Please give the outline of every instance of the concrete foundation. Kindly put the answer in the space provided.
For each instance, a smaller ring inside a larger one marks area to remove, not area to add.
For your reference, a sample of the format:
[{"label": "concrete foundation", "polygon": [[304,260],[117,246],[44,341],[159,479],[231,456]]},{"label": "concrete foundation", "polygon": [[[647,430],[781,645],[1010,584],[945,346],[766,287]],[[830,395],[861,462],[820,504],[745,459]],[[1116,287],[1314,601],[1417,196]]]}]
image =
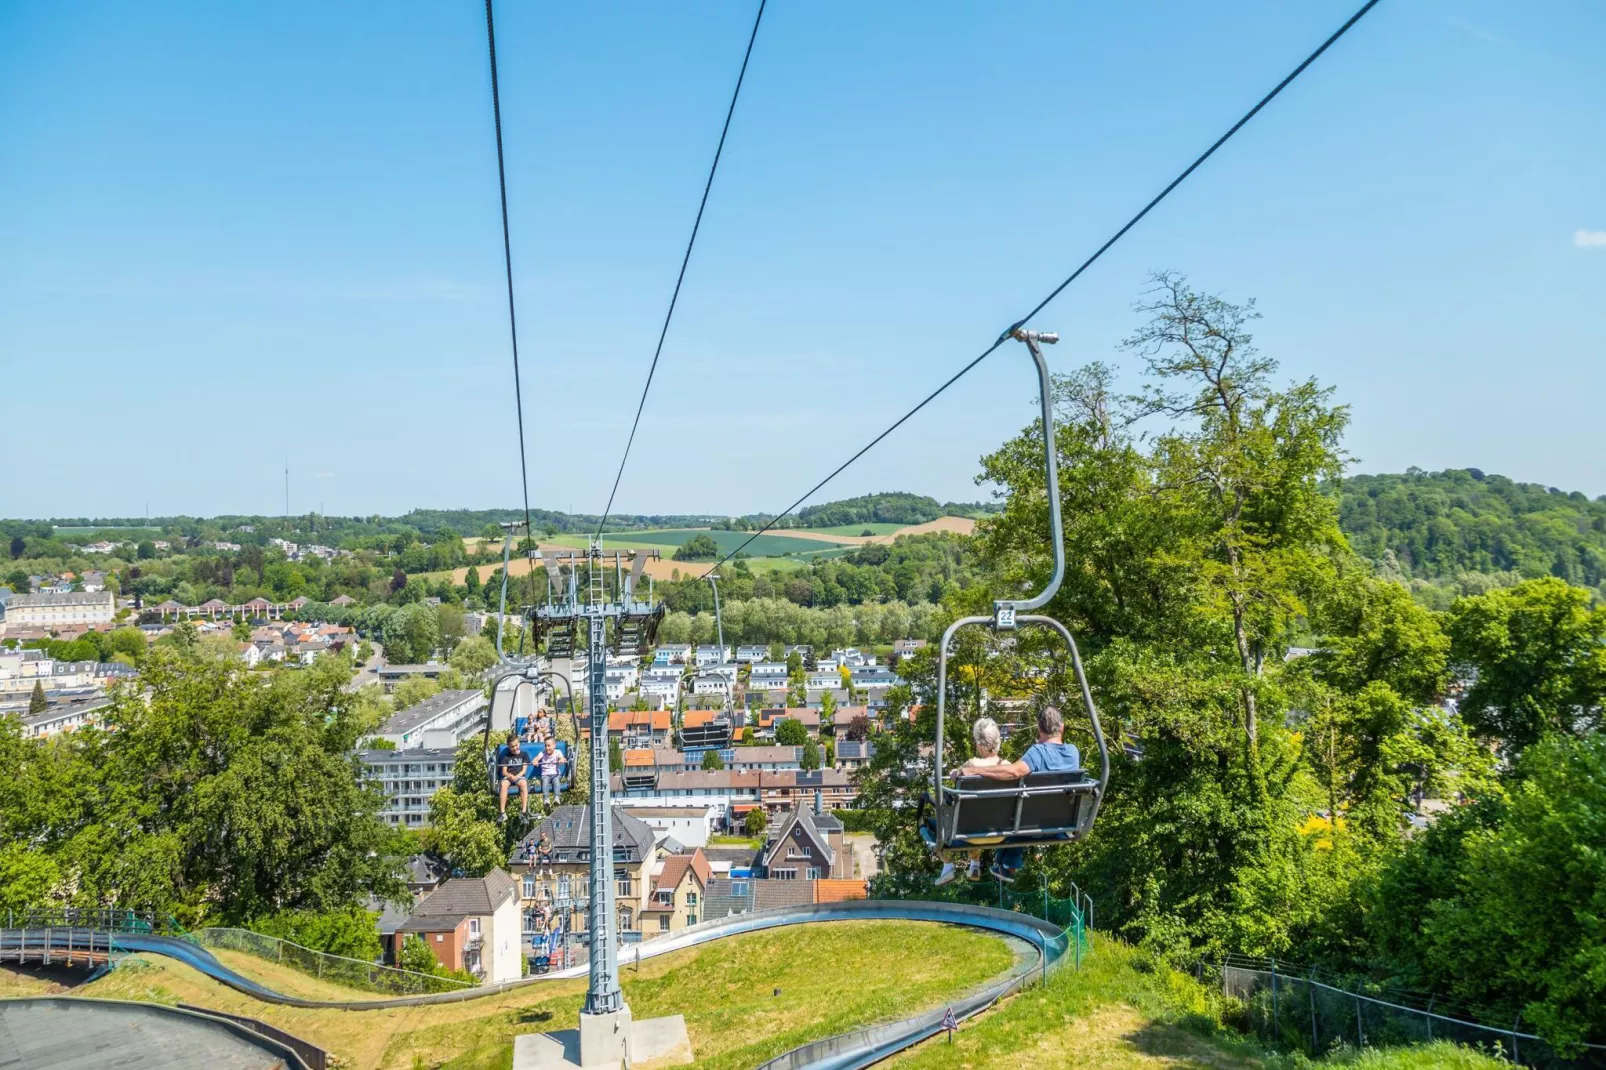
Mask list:
[{"label": "concrete foundation", "polygon": [[513,1070],[656,1070],[661,1067],[685,1065],[694,1061],[683,1015],[675,1015],[632,1022],[629,1009],[610,1015],[580,1015],[580,1029],[516,1036],[514,1042]]}]

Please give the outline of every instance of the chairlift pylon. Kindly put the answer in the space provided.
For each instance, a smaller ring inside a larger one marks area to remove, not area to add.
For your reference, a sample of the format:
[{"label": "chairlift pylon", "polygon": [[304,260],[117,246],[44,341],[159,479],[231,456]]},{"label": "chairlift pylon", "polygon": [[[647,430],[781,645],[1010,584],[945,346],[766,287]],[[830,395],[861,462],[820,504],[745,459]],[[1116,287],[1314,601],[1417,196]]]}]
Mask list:
[{"label": "chairlift pylon", "polygon": [[[1030,612],[1046,606],[1058,591],[1066,570],[1052,408],[1052,385],[1039,343],[1054,344],[1059,336],[1015,328],[1010,334],[1026,345],[1034,361],[1039,383],[1054,572],[1043,591],[1029,599],[996,599],[992,616],[960,617],[945,630],[939,650],[933,780],[934,822],[921,828],[922,835],[936,852],[1042,846],[1078,841],[1091,831],[1104,795],[1109,773],[1108,749],[1075,640],[1065,625],[1053,617]],[[1099,753],[1100,771],[1096,780],[1084,771],[1031,773],[1015,782],[968,775],[948,784],[943,763],[948,663],[952,641],[961,628],[984,627],[995,633],[1017,632],[1021,626],[1045,627],[1063,639]]]}]

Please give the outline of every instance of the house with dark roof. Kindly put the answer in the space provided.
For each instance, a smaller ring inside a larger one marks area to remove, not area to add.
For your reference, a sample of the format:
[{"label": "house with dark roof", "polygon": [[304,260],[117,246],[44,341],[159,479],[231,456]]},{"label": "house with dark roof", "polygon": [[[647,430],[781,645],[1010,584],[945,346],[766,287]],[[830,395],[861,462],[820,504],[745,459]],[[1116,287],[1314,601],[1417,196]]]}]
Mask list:
[{"label": "house with dark roof", "polygon": [[[591,855],[589,807],[577,805],[558,806],[514,848],[509,860],[511,869],[518,877],[525,938],[543,930],[543,918],[554,917],[567,932],[585,932],[588,927],[589,884]],[[654,829],[616,805],[612,812],[611,824],[619,931],[626,942],[639,941],[641,914],[650,890],[654,857]],[[539,848],[544,837],[549,851],[549,861],[543,861]]]},{"label": "house with dark roof", "polygon": [[787,814],[764,848],[762,865],[768,878],[779,881],[830,878],[843,879],[852,877],[853,860],[851,853],[845,849],[842,824],[828,813],[816,813],[806,807],[796,807]]},{"label": "house with dark roof", "polygon": [[465,971],[492,985],[521,977],[522,944],[517,880],[506,871],[499,868],[480,878],[455,878],[446,881],[415,904],[407,920],[395,930],[393,952],[399,962],[403,942],[411,935],[422,939],[445,968]]}]

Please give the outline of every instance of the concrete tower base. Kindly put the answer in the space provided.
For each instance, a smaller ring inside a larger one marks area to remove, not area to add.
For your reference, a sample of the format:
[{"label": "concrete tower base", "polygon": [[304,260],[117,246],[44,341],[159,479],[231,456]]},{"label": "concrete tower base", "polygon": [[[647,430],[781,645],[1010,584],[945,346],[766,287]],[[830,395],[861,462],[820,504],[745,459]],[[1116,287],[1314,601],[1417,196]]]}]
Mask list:
[{"label": "concrete tower base", "polygon": [[580,1014],[580,1029],[516,1036],[512,1070],[645,1070],[689,1064],[694,1059],[683,1015],[676,1015],[638,1021],[632,1021],[629,1009],[601,1015]]}]

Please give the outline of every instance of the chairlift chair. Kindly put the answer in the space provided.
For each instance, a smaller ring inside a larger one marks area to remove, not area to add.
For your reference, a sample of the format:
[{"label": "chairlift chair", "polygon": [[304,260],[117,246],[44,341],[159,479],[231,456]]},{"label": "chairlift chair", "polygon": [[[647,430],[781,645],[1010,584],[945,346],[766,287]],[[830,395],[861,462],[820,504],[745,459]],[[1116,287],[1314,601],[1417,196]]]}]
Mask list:
[{"label": "chairlift chair", "polygon": [[[516,732],[522,740],[530,713],[519,713],[519,699],[527,693],[534,699],[540,683],[561,683],[569,694],[570,715],[575,725],[575,737],[579,738],[578,718],[574,710],[572,691],[568,680],[559,674],[541,671],[532,665],[507,667],[494,679],[491,704],[484,735],[487,783],[492,796],[499,795],[501,779],[500,769],[508,750],[505,738],[509,731]],[[568,791],[573,785],[575,754],[567,740],[555,740],[555,748],[567,758],[559,785],[561,791]],[[532,795],[539,794],[539,776],[535,762],[539,751],[532,745],[526,752],[525,776]],[[503,682],[517,678],[519,682],[510,687],[503,687]]]},{"label": "chairlift chair", "polygon": [[[1062,582],[1065,566],[1050,379],[1039,343],[1055,343],[1058,336],[1015,328],[1013,337],[1025,343],[1034,361],[1039,382],[1054,571],[1044,591],[1030,599],[998,599],[991,616],[970,616],[954,621],[944,633],[939,651],[933,779],[934,820],[920,829],[928,844],[938,853],[971,849],[1033,847],[1078,841],[1091,832],[1107,786],[1109,767],[1108,750],[1074,637],[1058,619],[1030,612],[1049,604]],[[995,633],[1016,632],[1022,625],[1047,628],[1063,638],[1099,754],[1100,768],[1096,778],[1084,771],[1032,773],[1015,782],[968,775],[948,783],[943,764],[948,664],[953,638],[964,627],[987,627]]]}]

